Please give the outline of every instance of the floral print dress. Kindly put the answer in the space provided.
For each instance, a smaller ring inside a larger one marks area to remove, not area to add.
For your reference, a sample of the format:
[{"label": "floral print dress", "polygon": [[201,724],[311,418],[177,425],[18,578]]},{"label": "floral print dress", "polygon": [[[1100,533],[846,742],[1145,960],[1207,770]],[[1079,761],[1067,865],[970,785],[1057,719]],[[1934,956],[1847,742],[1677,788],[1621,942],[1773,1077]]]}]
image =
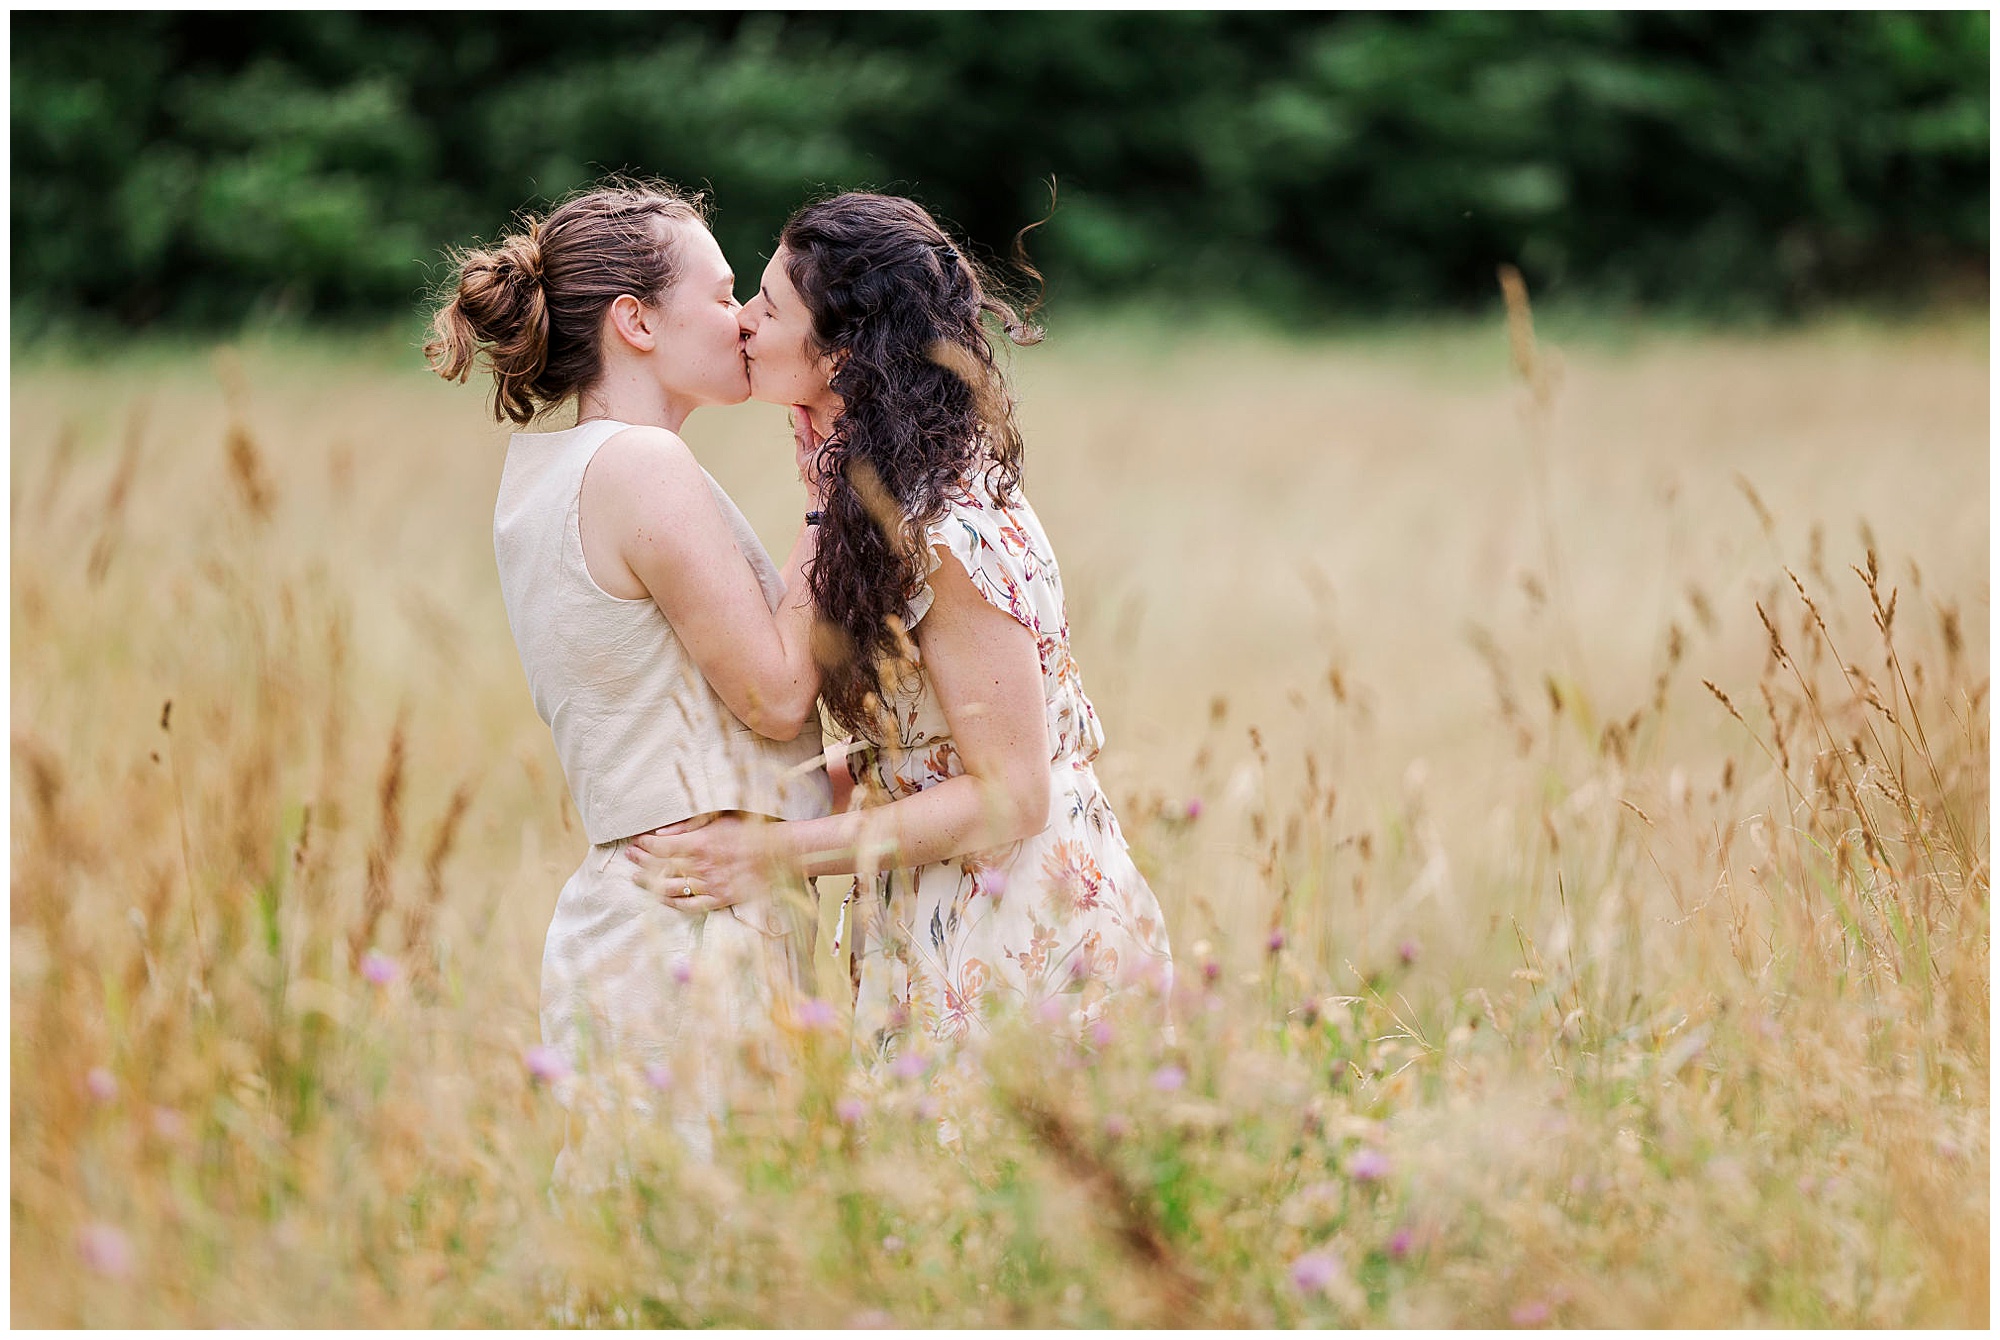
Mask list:
[{"label": "floral print dress", "polygon": [[[1046,533],[1023,496],[1003,505],[980,482],[962,483],[949,495],[949,512],[930,528],[929,571],[937,570],[943,549],[964,567],[981,596],[1035,633],[1053,765],[1051,821],[1040,833],[1005,847],[857,880],[845,912],[855,951],[857,1044],[880,1059],[892,1054],[905,1034],[958,1043],[979,1030],[990,1006],[1033,1008],[1043,1020],[1080,1026],[1097,1015],[1111,991],[1143,982],[1163,995],[1171,983],[1171,954],[1160,906],[1138,870],[1092,766],[1105,738],[1071,653],[1062,584]],[[893,701],[895,736],[859,753],[851,770],[889,800],[904,798],[965,772],[927,675],[918,672]],[[908,622],[913,631],[933,599],[927,585],[910,606]]]}]

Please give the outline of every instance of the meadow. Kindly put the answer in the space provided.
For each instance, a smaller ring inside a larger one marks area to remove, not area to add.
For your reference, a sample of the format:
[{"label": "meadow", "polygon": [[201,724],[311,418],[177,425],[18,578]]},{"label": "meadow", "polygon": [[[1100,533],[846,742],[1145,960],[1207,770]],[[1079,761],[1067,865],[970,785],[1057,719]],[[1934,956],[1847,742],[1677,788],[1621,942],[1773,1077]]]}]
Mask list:
[{"label": "meadow", "polygon": [[[562,1114],[533,1059],[541,940],[558,889],[586,847],[514,654],[493,570],[489,520],[505,439],[477,390],[440,384],[405,340],[267,336],[216,349],[156,343],[87,356],[14,349],[12,412],[11,1321],[22,1326],[1029,1325],[1984,1326],[1989,1314],[1989,340],[1983,318],[1896,327],[1836,322],[1765,336],[1601,328],[1541,341],[1517,318],[1314,340],[1132,320],[1066,323],[1016,360],[1032,497],[1061,556],[1077,657],[1110,739],[1098,766],[1167,915],[1179,971],[1171,1040],[1123,1017],[1076,1044],[1000,1027],[951,1144],[924,1074],[867,1082],[849,1067],[840,1014],[787,1029],[789,1053],[702,1167],[642,1121],[628,1131],[630,1175],[598,1196],[550,1196]],[[754,405],[697,414],[687,436],[771,546],[785,544],[799,501],[782,414]]]}]

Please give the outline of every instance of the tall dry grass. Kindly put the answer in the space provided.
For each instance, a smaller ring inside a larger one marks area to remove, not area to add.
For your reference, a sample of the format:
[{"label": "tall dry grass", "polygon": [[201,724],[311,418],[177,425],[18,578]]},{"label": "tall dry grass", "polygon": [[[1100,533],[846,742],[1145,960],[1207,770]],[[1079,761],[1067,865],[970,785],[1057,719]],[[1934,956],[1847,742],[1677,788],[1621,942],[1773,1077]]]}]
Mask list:
[{"label": "tall dry grass", "polygon": [[[643,1119],[626,1133],[631,1175],[598,1197],[550,1197],[559,1110],[531,1069],[541,931],[584,842],[520,678],[491,571],[489,516],[502,448],[475,395],[426,380],[411,352],[310,343],[66,362],[16,351],[13,410],[12,1320],[25,1325],[927,1324],[1980,1325],[1987,1316],[1989,909],[1985,328],[1827,329],[1765,342],[1657,337],[1550,353],[1521,307],[1512,323],[1371,346],[1098,329],[1021,358],[1031,492],[1062,554],[1079,657],[1112,739],[1100,768],[1168,915],[1181,971],[1181,1023],[1170,1047],[1126,1019],[1069,1048],[1003,1029],[981,1073],[858,1077],[837,1025],[792,1028],[789,1059],[701,1168]],[[774,540],[795,508],[780,416],[754,407],[696,417],[695,446]]]}]

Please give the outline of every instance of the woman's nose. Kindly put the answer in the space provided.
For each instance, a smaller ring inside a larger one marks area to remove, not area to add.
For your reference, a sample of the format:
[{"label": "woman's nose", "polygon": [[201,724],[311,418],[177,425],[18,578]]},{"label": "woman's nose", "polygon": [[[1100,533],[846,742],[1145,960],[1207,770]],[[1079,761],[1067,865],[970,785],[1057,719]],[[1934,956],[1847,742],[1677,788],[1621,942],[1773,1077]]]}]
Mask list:
[{"label": "woman's nose", "polygon": [[746,337],[754,333],[756,324],[752,308],[740,306],[736,314],[741,333]]}]

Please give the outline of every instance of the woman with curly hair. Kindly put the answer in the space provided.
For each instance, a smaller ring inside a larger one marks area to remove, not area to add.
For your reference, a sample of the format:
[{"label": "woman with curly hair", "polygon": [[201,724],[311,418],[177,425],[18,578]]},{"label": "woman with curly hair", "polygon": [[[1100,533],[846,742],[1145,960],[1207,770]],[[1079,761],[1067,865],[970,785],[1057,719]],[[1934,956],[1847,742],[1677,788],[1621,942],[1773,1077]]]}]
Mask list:
[{"label": "woman with curly hair", "polygon": [[863,741],[851,767],[866,804],[829,817],[769,825],[716,822],[695,833],[640,837],[626,852],[670,891],[693,887],[698,903],[718,906],[757,893],[774,875],[859,873],[846,915],[857,968],[857,1035],[886,1057],[908,1033],[954,1042],[977,1031],[990,1007],[1007,1001],[1077,1026],[1097,1016],[1112,990],[1141,981],[1162,992],[1172,977],[1166,928],[1091,765],[1105,738],[1072,658],[1060,575],[1044,529],[1021,490],[1023,444],[985,320],[1018,345],[1039,339],[922,208],[903,198],[849,192],[796,213],[742,315],[753,397],[802,409],[811,438],[818,546],[804,573],[820,623],[821,703],[834,722]]}]

